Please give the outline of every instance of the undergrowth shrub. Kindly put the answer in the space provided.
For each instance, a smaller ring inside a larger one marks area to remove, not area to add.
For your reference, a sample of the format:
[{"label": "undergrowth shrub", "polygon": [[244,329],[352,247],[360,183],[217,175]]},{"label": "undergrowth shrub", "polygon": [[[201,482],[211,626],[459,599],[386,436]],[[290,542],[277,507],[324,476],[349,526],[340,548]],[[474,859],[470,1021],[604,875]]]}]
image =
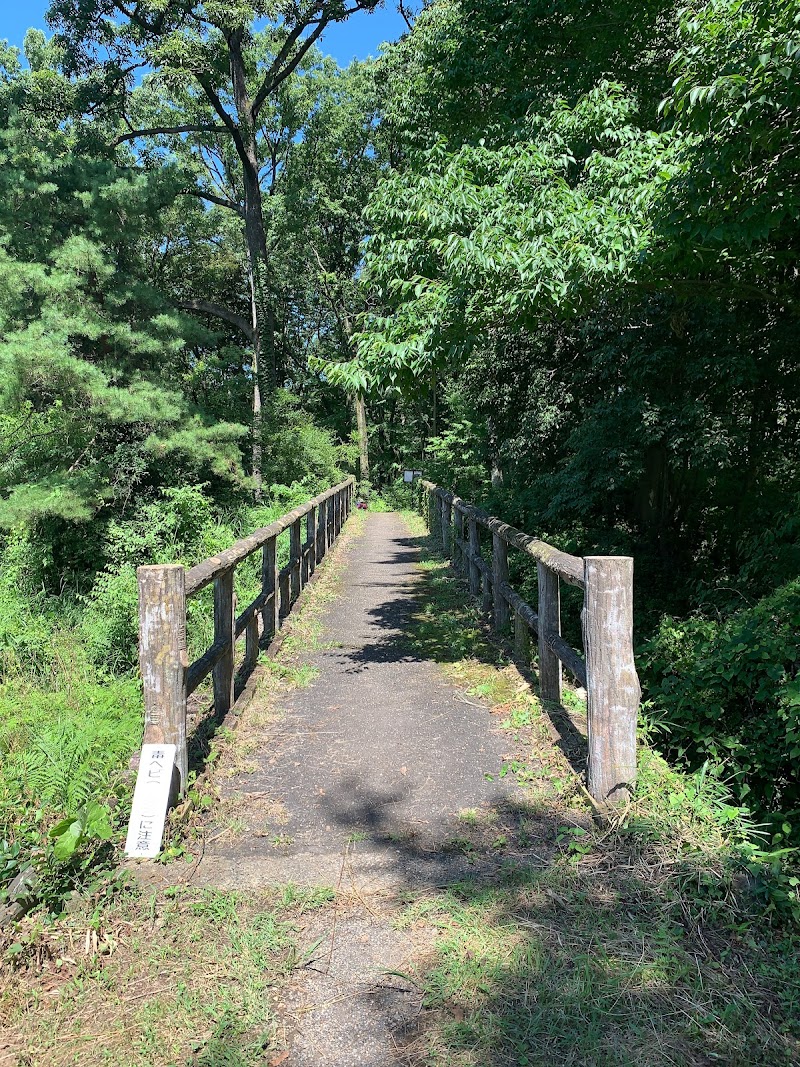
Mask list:
[{"label": "undergrowth shrub", "polygon": [[87,667],[76,666],[69,676],[64,672],[57,687],[42,688],[18,678],[0,684],[0,836],[10,837],[38,811],[44,822],[74,811],[81,805],[110,786],[111,780],[123,768],[141,737],[140,686],[134,677],[98,677]]},{"label": "undergrowth shrub", "polygon": [[671,753],[695,766],[709,760],[725,767],[737,796],[760,814],[781,813],[779,821],[790,825],[790,831],[800,843],[800,827],[790,824],[800,814],[800,779],[797,774],[800,742],[800,579],[787,583],[753,605],[720,619],[696,618],[680,621],[665,616],[652,640],[643,647],[640,660],[654,714],[661,719]]}]

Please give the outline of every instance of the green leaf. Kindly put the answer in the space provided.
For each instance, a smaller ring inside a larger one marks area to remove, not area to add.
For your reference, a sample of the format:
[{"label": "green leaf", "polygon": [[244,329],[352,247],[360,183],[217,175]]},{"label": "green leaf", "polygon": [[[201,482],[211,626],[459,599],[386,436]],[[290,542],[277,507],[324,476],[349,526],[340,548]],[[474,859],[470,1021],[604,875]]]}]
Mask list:
[{"label": "green leaf", "polygon": [[83,809],[83,821],[87,835],[103,840],[108,840],[113,834],[109,810],[104,806],[94,801],[89,801]]},{"label": "green leaf", "polygon": [[61,822],[52,830],[50,836],[54,838],[54,846],[53,850],[54,856],[59,862],[65,862],[72,858],[79,846],[83,838],[83,827],[80,820],[74,817]]}]

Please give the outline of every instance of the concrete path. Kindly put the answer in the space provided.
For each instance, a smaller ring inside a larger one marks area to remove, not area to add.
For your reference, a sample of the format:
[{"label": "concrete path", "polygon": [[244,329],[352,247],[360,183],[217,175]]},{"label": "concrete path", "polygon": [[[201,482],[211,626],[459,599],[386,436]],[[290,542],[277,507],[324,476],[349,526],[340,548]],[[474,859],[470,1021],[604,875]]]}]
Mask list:
[{"label": "concrete path", "polygon": [[342,576],[341,593],[324,612],[321,648],[300,657],[319,672],[314,683],[281,701],[281,717],[265,749],[253,757],[259,769],[230,782],[227,788],[264,799],[265,818],[274,832],[221,840],[203,863],[212,857],[216,883],[237,888],[283,882],[336,885],[347,846],[349,866],[372,886],[435,884],[456,876],[464,861],[444,848],[459,833],[458,813],[464,809],[505,806],[515,798],[512,778],[498,778],[508,739],[492,728],[487,709],[457,691],[436,663],[415,657],[408,636],[419,601],[418,546],[396,514],[369,514],[364,534],[350,547]]},{"label": "concrete path", "polygon": [[390,972],[405,972],[426,949],[420,935],[395,929],[397,894],[494,874],[499,859],[457,847],[465,828],[458,814],[466,809],[494,809],[491,817],[507,821],[522,802],[511,777],[498,778],[508,741],[493,725],[487,709],[454,688],[438,664],[415,656],[408,636],[420,596],[419,547],[401,519],[395,514],[369,514],[364,533],[345,548],[340,594],[325,608],[320,648],[300,654],[301,660],[319,671],[313,683],[282,698],[278,717],[248,773],[230,778],[224,792],[239,799],[243,823],[234,834],[211,830],[197,880],[220,887],[243,889],[290,882],[336,888],[338,904],[309,920],[302,942],[321,946],[281,1006],[293,1039],[287,1067],[380,1067],[409,1062],[406,1053],[423,1009],[417,988]]}]

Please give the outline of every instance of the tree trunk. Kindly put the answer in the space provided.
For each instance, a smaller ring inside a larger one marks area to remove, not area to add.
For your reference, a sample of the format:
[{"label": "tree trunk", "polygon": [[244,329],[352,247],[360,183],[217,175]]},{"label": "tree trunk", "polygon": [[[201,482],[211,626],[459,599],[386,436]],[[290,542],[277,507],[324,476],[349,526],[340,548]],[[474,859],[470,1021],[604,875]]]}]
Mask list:
[{"label": "tree trunk", "polygon": [[[370,478],[366,411],[364,394],[360,390],[356,393],[355,400],[359,446],[360,478],[362,485],[369,483]],[[362,489],[362,494],[368,493],[368,489]]]},{"label": "tree trunk", "polygon": [[265,394],[270,398],[276,389],[275,320],[269,294],[266,234],[264,223],[253,103],[248,92],[242,43],[244,31],[237,29],[227,34],[232,84],[239,125],[234,140],[242,166],[244,201],[244,225],[248,259],[253,327],[253,475],[256,487],[255,494],[257,501],[261,498],[263,475],[263,401]]},{"label": "tree trunk", "polygon": [[502,487],[504,480],[499,444],[494,419],[489,415],[487,422],[491,471],[491,484],[493,488],[498,488]]},{"label": "tree trunk", "polygon": [[263,427],[261,380],[261,357],[255,282],[251,257],[248,250],[248,279],[250,291],[253,334],[252,353],[252,387],[253,391],[252,408],[252,473],[254,484],[254,498],[257,504],[263,499],[263,443],[262,439]]}]

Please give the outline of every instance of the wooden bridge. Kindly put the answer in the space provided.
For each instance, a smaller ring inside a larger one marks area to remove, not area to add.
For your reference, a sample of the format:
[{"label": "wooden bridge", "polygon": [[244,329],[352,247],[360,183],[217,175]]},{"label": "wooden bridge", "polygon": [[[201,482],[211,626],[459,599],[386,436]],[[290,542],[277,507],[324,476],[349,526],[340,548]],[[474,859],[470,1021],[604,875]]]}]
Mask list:
[{"label": "wooden bridge", "polygon": [[[139,569],[140,659],[145,711],[144,741],[126,849],[133,858],[158,855],[167,808],[185,791],[188,779],[187,700],[203,680],[212,674],[214,714],[220,721],[234,705],[237,642],[244,637],[244,653],[238,674],[243,678],[254,668],[260,651],[268,649],[345,526],[352,509],[355,483],[351,477],[218,554],[189,569],[179,565],[146,566]],[[513,624],[513,650],[518,661],[530,665],[531,634],[537,635],[540,697],[560,703],[562,693],[562,665],[586,691],[588,719],[588,791],[600,808],[626,801],[636,776],[636,719],[640,694],[632,647],[632,561],[629,557],[572,556],[516,529],[425,480],[418,484],[418,504],[455,572],[465,578],[495,630],[503,636]],[[213,582],[213,643],[190,665],[187,654],[187,600]],[[583,588],[582,626],[584,657],[561,636],[560,583]],[[521,552],[536,560],[538,595],[534,609],[509,582],[509,550]],[[261,553],[261,591],[238,615],[234,587],[236,567],[255,553]],[[405,699],[410,715],[425,710],[411,705],[420,698],[409,674],[407,686],[399,672],[399,691],[392,694],[401,715]],[[277,538],[288,530],[289,561],[278,569]]]}]

